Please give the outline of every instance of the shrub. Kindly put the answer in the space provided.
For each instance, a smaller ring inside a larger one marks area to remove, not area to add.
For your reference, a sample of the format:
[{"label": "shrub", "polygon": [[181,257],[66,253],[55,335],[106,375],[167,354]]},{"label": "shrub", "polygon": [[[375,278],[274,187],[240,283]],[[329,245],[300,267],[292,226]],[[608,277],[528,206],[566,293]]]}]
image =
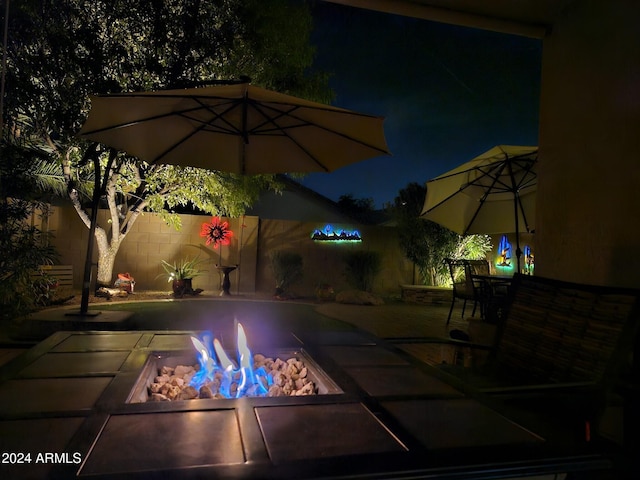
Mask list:
[{"label": "shrub", "polygon": [[[164,260],[161,260],[161,264],[165,272],[168,283],[177,280],[192,279],[203,274],[206,271],[200,270],[199,266],[205,261],[197,257],[193,259],[183,259],[179,261],[174,261],[174,263],[170,263]],[[162,273],[158,276],[164,275]]]},{"label": "shrub", "polygon": [[274,251],[270,257],[272,270],[276,280],[276,296],[288,291],[289,287],[293,284],[301,280],[303,273],[303,260],[301,255],[297,253],[289,251]]},{"label": "shrub", "polygon": [[379,252],[371,251],[356,251],[346,254],[344,259],[346,264],[345,271],[346,280],[350,285],[359,290],[370,292],[373,286],[373,282],[381,268],[381,257]]},{"label": "shrub", "polygon": [[47,235],[35,227],[29,224],[29,220],[37,209],[44,209],[47,205],[19,200],[2,200],[0,204],[0,248],[4,254],[0,257],[0,304],[2,308],[1,319],[6,320],[15,319],[35,309],[42,304],[43,300],[37,293],[42,278],[34,275],[41,265],[52,264],[57,258],[56,251],[47,243]]}]

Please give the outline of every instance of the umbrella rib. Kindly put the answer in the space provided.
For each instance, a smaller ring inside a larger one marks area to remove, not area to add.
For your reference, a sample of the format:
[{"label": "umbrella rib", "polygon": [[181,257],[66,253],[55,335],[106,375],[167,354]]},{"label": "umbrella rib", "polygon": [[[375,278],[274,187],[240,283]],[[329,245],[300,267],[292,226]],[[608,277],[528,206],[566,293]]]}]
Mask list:
[{"label": "umbrella rib", "polygon": [[[521,188],[525,188],[532,185],[532,183],[537,177],[535,173],[531,171],[533,165],[538,159],[534,159],[526,165],[525,169],[525,173],[522,177],[522,179],[515,194],[516,198],[516,210],[520,212],[525,223],[525,227],[528,233],[530,231],[526,213],[520,196],[519,191]],[[531,176],[527,175],[527,174],[531,173]],[[516,222],[518,221],[516,217]]]},{"label": "umbrella rib", "polygon": [[[317,158],[299,142],[289,135],[286,128],[283,128],[276,123],[277,119],[282,117],[289,116],[291,112],[297,109],[297,107],[293,107],[290,111],[284,112],[280,111],[282,113],[277,118],[269,117],[256,103],[252,106],[265,118],[265,122],[260,125],[264,125],[272,123],[276,129],[281,131],[283,136],[285,136],[309,157],[321,168],[327,173],[331,170]],[[272,110],[278,111],[276,108]]]},{"label": "umbrella rib", "polygon": [[[211,127],[213,131],[238,135],[238,134],[242,134],[242,130],[236,127],[223,116],[226,115],[231,111],[239,106],[243,102],[236,100],[232,101],[226,109],[219,113],[211,108],[211,106],[203,103],[198,99],[193,99],[201,105],[201,110],[203,109],[209,112],[213,115],[213,119],[206,121],[200,120],[195,118],[187,117],[190,121],[195,122],[202,123],[204,127]],[[226,129],[219,125],[214,126],[213,123],[218,119],[230,128]]]},{"label": "umbrella rib", "polygon": [[[458,194],[463,192],[465,188],[471,185],[486,188],[479,181],[484,178],[492,178],[492,188],[497,180],[498,175],[494,175],[493,171],[506,161],[502,160],[488,165],[477,167],[471,167],[462,171],[440,176],[427,182],[429,183],[439,181],[445,179],[454,177],[476,171],[482,173],[479,177],[468,183],[430,208],[426,213],[428,213],[442,204],[446,202]],[[525,188],[534,184],[536,177],[535,173],[531,171],[533,165],[537,160],[533,159],[527,161],[527,167],[521,183],[516,188]],[[515,190],[503,182],[499,183],[506,188],[499,193],[508,192]],[[511,161],[515,159],[519,160],[532,154],[527,154],[517,157],[511,157]],[[483,170],[483,167],[489,167],[489,170]],[[530,173],[532,175],[526,175]]]},{"label": "umbrella rib", "polygon": [[[512,193],[516,209],[515,214],[515,223],[516,235],[518,232],[518,205],[526,223],[526,217],[519,193],[522,183],[517,183],[515,179],[512,166],[513,166],[514,160],[518,160],[522,157],[509,157],[507,154],[506,158],[498,163],[497,174],[493,177],[489,177],[493,179],[492,185],[486,187],[483,195],[479,202],[479,206],[475,211],[464,232],[466,234],[478,215],[481,208],[490,194],[496,194],[491,192],[497,182],[505,186],[505,189],[500,191],[500,193],[508,192]],[[508,170],[511,181],[511,188],[506,182],[498,182],[499,177],[506,168]],[[537,160],[532,160],[524,175],[526,178],[526,173],[529,173],[532,165]],[[528,223],[527,228],[528,231]]]},{"label": "umbrella rib", "polygon": [[[214,110],[208,105],[202,103],[199,99],[194,97],[193,100],[199,103],[202,106],[196,110],[200,110],[204,109],[213,114],[212,120],[206,121],[198,120],[182,114],[179,112],[175,112],[193,122],[200,123],[200,126],[192,131],[156,157],[151,163],[156,163],[189,139],[198,133],[204,130],[208,127],[212,127],[215,121],[219,120],[228,126],[230,129],[224,129],[219,126],[215,126],[219,129],[218,132],[228,133],[234,135],[243,134],[243,131],[238,129],[223,116],[243,103],[236,100],[229,102],[229,106],[224,111],[219,113]],[[193,111],[197,109],[191,109],[188,111]]]},{"label": "umbrella rib", "polygon": [[[477,167],[473,167],[463,171],[454,173],[449,175],[444,175],[431,180],[428,183],[439,181],[443,179],[450,178],[467,173],[474,171],[480,171],[482,175],[478,178],[483,178],[488,176],[490,178],[495,179],[495,177],[490,176],[489,172],[485,172]],[[445,198],[429,209],[425,214],[430,212],[441,205],[448,201],[452,198],[461,193],[463,193],[464,189],[471,185],[483,187],[482,185],[476,185],[476,183],[468,183],[463,185],[455,192]]]},{"label": "umbrella rib", "polygon": [[202,125],[197,128],[193,130],[187,135],[175,142],[168,148],[158,155],[152,160],[148,163],[153,164],[157,164],[160,160],[178,147],[200,131],[204,129],[206,125]]},{"label": "umbrella rib", "polygon": [[[427,214],[431,212],[437,208],[457,195],[464,192],[463,191],[464,187],[460,187],[459,189],[442,200],[435,205],[430,208],[422,214],[421,215],[421,216]],[[428,190],[428,184],[427,186],[427,192]]]},{"label": "umbrella rib", "polygon": [[130,127],[147,122],[175,116],[180,116],[196,123],[201,123],[210,126],[210,122],[206,122],[190,116],[188,114],[194,112],[200,111],[204,109],[214,114],[214,120],[219,119],[231,128],[226,129],[221,126],[216,126],[221,133],[237,134],[241,132],[221,116],[236,107],[237,103],[231,102],[230,106],[223,113],[218,113],[212,110],[210,106],[203,104],[196,106],[179,110],[175,110],[161,114],[140,118],[134,121],[130,121],[109,125],[109,126],[82,132],[81,135],[85,136],[100,133],[107,131]]},{"label": "umbrella rib", "polygon": [[[522,222],[530,232],[522,194],[527,195],[535,190],[537,176],[534,168],[537,161],[537,149],[511,157],[504,149],[500,155],[483,155],[453,170],[427,182],[427,196],[429,197],[430,182],[434,184],[434,194],[424,202],[426,207],[442,194],[447,196],[428,208],[420,215],[425,218],[440,218],[443,225],[451,224],[444,215],[447,211],[438,214],[446,204],[452,202],[460,208],[459,214],[463,222],[454,222],[456,230],[462,227],[461,234],[466,235],[470,232],[481,232],[486,219],[495,226],[485,228],[494,228],[499,224],[500,228],[512,228],[501,220],[497,225],[490,218],[480,214],[493,205],[494,198],[498,203],[495,205],[511,205],[511,221],[515,223],[515,232],[519,233]],[[445,181],[439,191],[435,184]],[[451,187],[457,184],[457,189],[451,193]],[[460,202],[452,200],[461,196]],[[519,251],[519,237],[516,242]]]},{"label": "umbrella rib", "polygon": [[518,209],[521,214],[525,224],[525,227],[528,233],[530,230],[529,225],[522,201],[522,200],[519,194],[518,195],[517,193],[516,198]]},{"label": "umbrella rib", "polygon": [[[308,130],[313,140],[315,133],[326,132],[335,138],[337,145],[341,142],[340,138],[353,145],[360,145],[367,156],[390,153],[383,136],[358,138],[357,130],[349,131],[349,120],[358,118],[371,119],[371,129],[378,130],[383,122],[381,117],[325,105],[254,87],[247,84],[239,97],[235,89],[227,89],[225,93],[208,95],[206,91],[169,91],[165,94],[152,92],[96,95],[94,107],[107,114],[111,104],[103,102],[100,98],[118,99],[115,104],[125,106],[130,103],[123,115],[103,115],[105,122],[112,122],[104,128],[98,121],[86,122],[89,128],[78,135],[88,138],[97,137],[127,146],[127,141],[115,142],[120,138],[119,131],[136,132],[142,127],[141,134],[152,135],[156,128],[174,128],[173,140],[154,144],[154,148],[130,147],[138,152],[151,164],[166,162],[186,145],[192,144],[192,137],[202,135],[241,135],[244,143],[248,144],[251,136],[278,136],[291,145],[292,151],[303,152],[320,170],[331,171],[322,159],[325,152],[322,143],[317,141],[307,145],[305,141]],[[341,127],[335,127],[337,117],[346,120],[345,131],[340,131]],[[250,118],[246,114],[248,108],[253,108],[255,113]],[[295,133],[295,129],[303,129],[304,139]],[[168,124],[172,117],[181,120]],[[320,152],[315,152],[315,146],[320,146]],[[237,112],[238,106],[242,106],[242,113]],[[114,138],[104,132],[113,132]],[[254,91],[257,98],[250,98]],[[136,112],[142,116],[135,118]]]},{"label": "umbrella rib", "polygon": [[178,115],[187,116],[183,114],[195,111],[201,110],[201,107],[193,107],[186,109],[177,111],[173,111],[147,117],[140,118],[134,121],[130,121],[109,125],[109,126],[87,131],[80,133],[84,136],[99,133],[106,131],[124,128],[151,121]]},{"label": "umbrella rib", "polygon": [[[479,202],[479,204],[474,213],[471,219],[468,223],[463,233],[463,236],[467,234],[470,227],[476,219],[490,192],[493,187],[498,180],[498,175],[493,177],[489,177],[493,179],[491,186],[485,188],[483,195]],[[504,168],[504,164],[501,165],[503,166],[499,166],[498,169],[501,172]]]},{"label": "umbrella rib", "polygon": [[218,113],[212,110],[209,106],[202,104],[197,98],[193,98],[202,106],[196,109],[190,109],[187,111],[192,111],[205,109],[213,114],[214,118],[208,122],[201,121],[184,115],[183,112],[173,112],[174,115],[177,114],[192,121],[199,122],[200,126],[194,129],[187,135],[175,142],[168,148],[153,159],[150,163],[157,163],[167,155],[195,135],[209,126],[216,120],[219,119],[228,125],[231,129],[224,132],[229,134],[239,133],[235,127],[223,118],[221,116],[227,113],[237,107],[238,103],[233,101],[230,104],[224,112]]},{"label": "umbrella rib", "polygon": [[[389,154],[389,151],[358,139],[343,133],[308,121],[292,113],[302,108],[310,108],[305,106],[294,106],[291,110],[284,112],[268,105],[262,104],[253,104],[254,108],[260,112],[264,116],[266,120],[262,125],[270,123],[270,117],[263,112],[260,108],[268,109],[281,113],[280,117],[285,116],[299,121],[301,124],[290,127],[282,127],[273,122],[276,128],[281,130],[288,138],[294,141],[292,137],[286,133],[286,130],[311,126],[344,138],[348,140],[379,152],[383,154]],[[369,115],[355,114],[349,111],[345,111],[326,109],[332,113],[342,113],[348,115],[364,116],[371,118],[376,118]],[[314,110],[326,110],[324,109],[314,108]],[[254,134],[259,134],[255,131],[254,129]]]}]

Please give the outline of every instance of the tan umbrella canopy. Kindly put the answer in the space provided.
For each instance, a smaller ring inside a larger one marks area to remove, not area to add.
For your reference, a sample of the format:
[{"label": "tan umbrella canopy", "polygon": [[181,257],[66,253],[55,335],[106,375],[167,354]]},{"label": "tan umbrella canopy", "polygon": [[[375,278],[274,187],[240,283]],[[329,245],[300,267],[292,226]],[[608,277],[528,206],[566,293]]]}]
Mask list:
[{"label": "tan umbrella canopy", "polygon": [[91,97],[92,107],[87,120],[80,132],[81,136],[126,152],[150,163],[180,165],[245,174],[299,172],[328,172],[355,162],[389,153],[384,136],[382,118],[317,103],[253,86],[247,83],[196,88],[136,93],[125,93]]},{"label": "tan umbrella canopy", "polygon": [[535,215],[535,201],[537,185],[537,170],[538,146],[519,146],[499,145],[454,169],[427,182],[427,193],[421,217],[438,223],[462,235],[473,234],[516,233],[518,268],[519,272],[521,251],[518,238],[520,231],[532,232]]},{"label": "tan umbrella canopy", "polygon": [[[327,172],[369,158],[389,154],[384,135],[382,118],[317,103],[253,86],[244,81],[199,88],[91,96],[91,112],[78,135],[127,153],[151,164],[168,164],[245,174],[303,172]],[[87,315],[93,244],[97,207],[104,185],[95,184],[89,240],[86,257],[80,315]],[[101,178],[99,162],[94,158],[96,182]]]}]

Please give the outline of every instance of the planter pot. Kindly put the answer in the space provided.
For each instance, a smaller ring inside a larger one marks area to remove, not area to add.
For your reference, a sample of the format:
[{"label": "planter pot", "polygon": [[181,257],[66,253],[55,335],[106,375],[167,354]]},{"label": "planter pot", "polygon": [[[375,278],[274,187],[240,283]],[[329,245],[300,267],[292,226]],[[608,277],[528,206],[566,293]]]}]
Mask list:
[{"label": "planter pot", "polygon": [[173,280],[172,287],[174,296],[181,297],[185,294],[190,294],[193,292],[192,283],[192,279],[190,278],[188,279],[179,279]]}]

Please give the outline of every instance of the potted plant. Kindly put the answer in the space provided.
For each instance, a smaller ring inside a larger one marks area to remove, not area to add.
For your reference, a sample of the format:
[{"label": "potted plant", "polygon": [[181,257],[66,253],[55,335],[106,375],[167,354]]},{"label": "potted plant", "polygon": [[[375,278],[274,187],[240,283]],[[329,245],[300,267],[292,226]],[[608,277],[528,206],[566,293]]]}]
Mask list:
[{"label": "potted plant", "polygon": [[191,294],[201,293],[202,289],[193,290],[192,285],[192,279],[202,274],[204,271],[199,269],[199,265],[204,261],[197,257],[193,259],[184,259],[172,263],[162,260],[161,264],[166,273],[168,282],[172,283],[172,287],[174,296],[181,297],[186,293]]}]

